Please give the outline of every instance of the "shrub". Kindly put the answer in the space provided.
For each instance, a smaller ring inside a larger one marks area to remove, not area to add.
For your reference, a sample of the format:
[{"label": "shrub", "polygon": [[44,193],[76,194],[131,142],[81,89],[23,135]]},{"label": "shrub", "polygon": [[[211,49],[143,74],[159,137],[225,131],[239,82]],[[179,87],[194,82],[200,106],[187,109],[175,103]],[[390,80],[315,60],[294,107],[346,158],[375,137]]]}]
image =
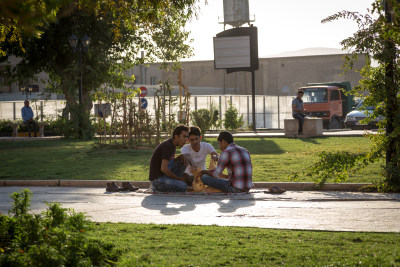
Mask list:
[{"label": "shrub", "polygon": [[7,132],[11,133],[12,132],[12,128],[11,124],[14,122],[10,120],[0,120],[0,132]]},{"label": "shrub", "polygon": [[8,211],[11,217],[0,214],[0,266],[90,266],[94,265],[99,266],[109,265],[117,260],[119,253],[112,244],[89,238],[86,236],[86,232],[89,228],[90,222],[83,213],[76,213],[72,210],[62,208],[60,204],[56,203],[48,203],[48,209],[41,214],[32,214],[28,213],[30,205],[31,193],[27,188],[21,192],[16,192],[11,195],[14,201],[12,208]]},{"label": "shrub", "polygon": [[243,118],[243,114],[239,116],[238,111],[235,106],[234,107],[230,101],[229,102],[229,107],[226,111],[225,115],[224,124],[225,128],[230,131],[235,131],[239,128],[243,126],[244,122]]},{"label": "shrub", "polygon": [[201,129],[202,134],[204,134],[213,127],[220,127],[219,112],[217,108],[211,103],[210,109],[200,109],[196,111],[193,111],[191,115],[193,124]]}]

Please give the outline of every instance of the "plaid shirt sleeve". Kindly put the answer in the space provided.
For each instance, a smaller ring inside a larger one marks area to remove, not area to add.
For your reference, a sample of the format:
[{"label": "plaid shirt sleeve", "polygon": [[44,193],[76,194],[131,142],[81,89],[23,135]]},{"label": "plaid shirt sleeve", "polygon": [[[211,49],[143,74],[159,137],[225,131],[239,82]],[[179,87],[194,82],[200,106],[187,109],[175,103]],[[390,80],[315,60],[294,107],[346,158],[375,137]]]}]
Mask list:
[{"label": "plaid shirt sleeve", "polygon": [[219,157],[218,162],[216,169],[212,171],[212,176],[215,177],[219,177],[220,173],[221,174],[228,164],[230,160],[230,155],[228,152],[224,150]]}]

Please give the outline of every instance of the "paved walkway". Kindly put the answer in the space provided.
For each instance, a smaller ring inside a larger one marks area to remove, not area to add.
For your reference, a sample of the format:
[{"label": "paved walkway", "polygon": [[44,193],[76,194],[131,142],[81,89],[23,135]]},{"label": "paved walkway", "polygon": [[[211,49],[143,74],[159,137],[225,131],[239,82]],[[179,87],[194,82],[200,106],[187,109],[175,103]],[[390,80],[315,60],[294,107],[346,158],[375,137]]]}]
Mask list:
[{"label": "paved walkway", "polygon": [[[94,222],[104,222],[150,223],[163,224],[186,224],[232,226],[289,229],[298,229],[340,231],[400,232],[400,194],[385,194],[327,191],[323,192],[309,191],[291,191],[278,195],[267,194],[263,189],[253,189],[251,194],[239,195],[205,195],[151,194],[131,192],[107,193],[104,188],[82,187],[49,187],[34,186],[29,188],[33,192],[32,207],[32,212],[39,212],[46,208],[46,202],[58,202],[67,208],[72,208],[79,212],[86,212]],[[0,188],[0,212],[7,213],[11,206],[10,193],[21,190],[25,187],[5,186]]]}]

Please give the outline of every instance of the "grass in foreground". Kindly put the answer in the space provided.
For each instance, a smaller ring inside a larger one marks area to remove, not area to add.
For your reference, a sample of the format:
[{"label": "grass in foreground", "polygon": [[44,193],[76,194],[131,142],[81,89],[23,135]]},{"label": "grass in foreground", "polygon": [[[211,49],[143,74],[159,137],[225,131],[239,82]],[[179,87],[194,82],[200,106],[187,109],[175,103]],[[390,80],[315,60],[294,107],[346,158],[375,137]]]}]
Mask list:
[{"label": "grass in foreground", "polygon": [[[11,179],[72,179],[95,180],[117,180],[146,181],[148,176],[149,164],[153,150],[103,149],[95,149],[93,141],[60,140],[56,141],[0,142],[0,178]],[[285,182],[290,181],[288,177],[293,171],[299,171],[311,165],[318,160],[317,153],[324,151],[336,151],[365,152],[369,150],[371,143],[369,139],[362,137],[322,137],[318,138],[293,139],[281,138],[236,138],[235,142],[239,145],[245,147],[251,153],[254,173],[253,178],[254,182]],[[379,180],[379,166],[383,161],[371,165],[361,172],[351,176],[347,182],[362,183],[369,183]],[[313,182],[311,178],[303,175],[299,177],[299,182]],[[216,140],[208,138],[206,141],[211,143],[219,152]]]},{"label": "grass in foreground", "polygon": [[112,223],[96,224],[88,234],[113,243],[124,252],[118,261],[119,266],[273,266],[278,265],[299,266],[400,266],[400,233],[370,233],[336,232],[277,230],[254,228],[178,225],[155,225]]}]

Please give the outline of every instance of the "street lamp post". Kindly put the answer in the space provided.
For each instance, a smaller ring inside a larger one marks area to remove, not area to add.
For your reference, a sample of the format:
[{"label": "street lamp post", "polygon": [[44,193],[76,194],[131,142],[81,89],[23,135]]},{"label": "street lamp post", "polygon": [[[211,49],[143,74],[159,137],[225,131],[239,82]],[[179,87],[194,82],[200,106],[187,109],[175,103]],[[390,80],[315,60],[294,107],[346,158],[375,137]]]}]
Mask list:
[{"label": "street lamp post", "polygon": [[82,103],[82,51],[87,52],[88,49],[90,44],[90,39],[86,34],[80,39],[74,34],[72,34],[69,39],[69,42],[74,52],[77,50],[79,51],[79,64],[80,72],[79,91],[79,104],[81,107]]}]

